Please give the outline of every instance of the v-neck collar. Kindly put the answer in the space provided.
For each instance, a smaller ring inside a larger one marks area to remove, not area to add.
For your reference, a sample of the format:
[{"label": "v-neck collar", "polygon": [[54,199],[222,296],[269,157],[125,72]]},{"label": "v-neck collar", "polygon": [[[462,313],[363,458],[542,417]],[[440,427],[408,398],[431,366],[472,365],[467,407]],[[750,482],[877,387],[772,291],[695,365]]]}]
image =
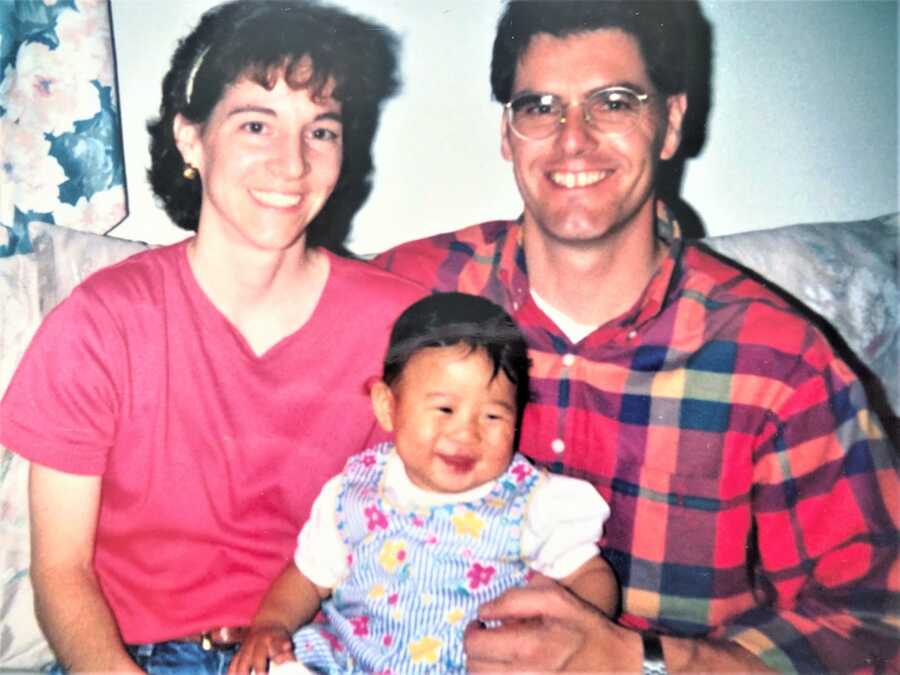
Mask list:
[{"label": "v-neck collar", "polygon": [[325,249],[318,249],[326,256],[329,266],[328,275],[318,301],[306,321],[294,331],[285,336],[262,353],[257,353],[243,334],[232,322],[212,301],[200,285],[190,265],[188,250],[190,238],[178,244],[177,256],[179,272],[188,294],[197,304],[199,310],[215,323],[219,323],[233,336],[239,349],[246,358],[260,364],[275,360],[284,349],[304,333],[316,330],[314,326],[323,320],[322,315],[333,292],[334,269],[336,262],[336,256]]}]

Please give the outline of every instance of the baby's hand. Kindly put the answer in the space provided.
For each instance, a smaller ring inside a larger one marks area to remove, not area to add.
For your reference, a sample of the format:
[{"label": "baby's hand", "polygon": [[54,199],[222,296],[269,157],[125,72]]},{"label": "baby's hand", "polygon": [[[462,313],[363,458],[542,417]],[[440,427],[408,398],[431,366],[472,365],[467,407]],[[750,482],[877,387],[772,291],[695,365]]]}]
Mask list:
[{"label": "baby's hand", "polygon": [[282,626],[271,625],[269,626],[254,626],[235,655],[228,669],[228,675],[248,675],[252,673],[259,675],[266,673],[269,661],[273,663],[283,663],[295,660],[290,633]]}]

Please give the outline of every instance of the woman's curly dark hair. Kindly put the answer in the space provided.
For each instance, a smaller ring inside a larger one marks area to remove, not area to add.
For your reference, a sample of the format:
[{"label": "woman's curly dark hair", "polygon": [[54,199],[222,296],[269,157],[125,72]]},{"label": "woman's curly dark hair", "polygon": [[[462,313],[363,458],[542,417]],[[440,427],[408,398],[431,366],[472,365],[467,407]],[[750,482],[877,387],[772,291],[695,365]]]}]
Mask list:
[{"label": "woman's curly dark hair", "polygon": [[[149,122],[151,165],[147,175],[154,192],[175,224],[190,231],[197,229],[202,193],[199,177],[190,181],[183,176],[184,162],[174,140],[173,121],[179,113],[192,123],[205,123],[228,86],[245,76],[270,89],[283,75],[292,88],[309,88],[312,97],[321,92],[330,79],[336,84],[332,97],[342,105],[343,137],[343,161],[341,174],[330,200],[307,228],[307,243],[340,250],[353,216],[368,195],[373,165],[371,147],[383,102],[397,91],[397,38],[383,26],[311,0],[236,0],[209,9],[194,30],[179,42],[163,81],[159,117]],[[309,58],[314,74],[302,82],[291,78],[303,59]]]}]

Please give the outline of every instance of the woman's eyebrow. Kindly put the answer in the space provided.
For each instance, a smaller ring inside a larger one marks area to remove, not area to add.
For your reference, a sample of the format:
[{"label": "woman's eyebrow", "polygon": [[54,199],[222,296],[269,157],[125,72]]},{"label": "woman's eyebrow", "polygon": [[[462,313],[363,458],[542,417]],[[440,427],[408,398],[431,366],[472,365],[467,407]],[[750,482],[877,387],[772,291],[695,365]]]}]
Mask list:
[{"label": "woman's eyebrow", "polygon": [[249,113],[254,113],[272,116],[277,116],[277,113],[273,109],[262,106],[248,105],[241,105],[243,106],[238,106],[228,111],[227,115],[228,117],[240,114]]},{"label": "woman's eyebrow", "polygon": [[[273,117],[277,117],[277,113],[274,109],[262,106],[250,105],[241,105],[229,110],[226,116],[229,117],[241,114],[250,113],[260,114]],[[329,111],[318,114],[314,119],[315,121],[328,120],[333,120],[337,122],[342,122],[342,117],[340,112],[332,111]]]}]

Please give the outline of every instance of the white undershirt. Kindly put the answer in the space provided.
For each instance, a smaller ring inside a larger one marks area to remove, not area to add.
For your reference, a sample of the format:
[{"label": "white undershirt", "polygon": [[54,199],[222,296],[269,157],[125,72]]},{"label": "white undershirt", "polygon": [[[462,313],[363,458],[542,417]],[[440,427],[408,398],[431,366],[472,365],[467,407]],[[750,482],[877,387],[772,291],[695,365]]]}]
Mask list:
[{"label": "white undershirt", "polygon": [[[548,473],[533,490],[522,523],[521,554],[533,569],[551,578],[562,580],[598,553],[597,543],[609,514],[609,507],[593,486],[585,481]],[[334,589],[348,572],[346,547],[338,530],[335,517],[336,498],[341,488],[340,474],[327,482],[313,504],[309,519],[300,532],[294,558],[296,566],[310,581],[323,588]],[[394,450],[386,461],[384,480],[385,497],[398,507],[411,510],[423,507],[470,501],[486,496],[494,486],[494,481],[462,493],[434,493],[418,487],[410,481],[400,459]]]},{"label": "white undershirt", "polygon": [[583,324],[575,321],[540,297],[532,288],[530,293],[535,303],[563,332],[573,344],[576,344],[593,332],[599,326]]}]

